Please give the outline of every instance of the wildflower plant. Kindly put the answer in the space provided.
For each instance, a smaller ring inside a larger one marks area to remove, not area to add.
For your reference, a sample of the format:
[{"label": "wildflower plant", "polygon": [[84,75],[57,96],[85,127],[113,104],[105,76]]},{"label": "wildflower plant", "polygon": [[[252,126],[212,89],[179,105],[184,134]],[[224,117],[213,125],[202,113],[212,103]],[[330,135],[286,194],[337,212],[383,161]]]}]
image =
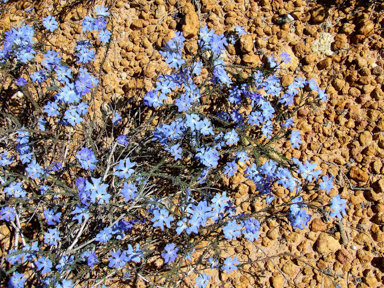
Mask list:
[{"label": "wildflower plant", "polygon": [[[43,52],[34,40],[35,27],[28,24],[5,32],[0,58],[4,81],[3,89],[15,89],[24,97],[21,112],[2,106],[1,150],[0,161],[1,192],[0,217],[15,233],[2,270],[9,287],[37,286],[42,287],[105,287],[113,276],[121,276],[119,281],[130,284],[139,277],[151,285],[177,285],[194,270],[197,287],[207,287],[211,277],[202,271],[208,267],[230,273],[244,265],[235,255],[222,259],[219,243],[243,238],[252,242],[259,240],[260,229],[270,218],[287,219],[293,228],[306,229],[314,211],[325,209],[305,202],[302,197],[308,185],[319,180],[321,171],[315,169],[317,164],[284,157],[273,144],[288,138],[294,148],[302,144],[300,131],[292,129],[296,111],[306,105],[319,105],[329,97],[312,79],[297,78],[287,87],[282,87],[281,80],[282,70],[276,57],[271,56],[263,67],[249,67],[227,64],[221,53],[229,43],[235,44],[246,33],[242,27],[227,35],[217,35],[206,26],[200,29],[197,53],[188,59],[182,52],[185,39],[180,31],[159,52],[173,73],[158,76],[155,89],[144,94],[142,105],[147,112],[145,118],[132,116],[126,121],[127,110],[115,111],[110,119],[97,122],[92,109],[100,78],[88,69],[97,56],[97,45],[88,39],[79,41],[71,55],[73,61],[64,61],[62,53],[52,49]],[[265,202],[269,208],[258,211],[243,211],[235,204],[233,191],[228,184],[241,171],[255,186],[249,202]],[[100,6],[82,20],[82,32],[97,32],[99,43],[108,47],[113,31],[107,30],[110,14],[105,7]],[[345,216],[345,201],[336,195],[331,202],[332,218]],[[49,33],[55,33],[59,22],[50,14],[40,22]],[[275,189],[284,188],[292,198],[277,205]],[[320,188],[328,193],[333,187],[333,177],[322,178]],[[284,63],[290,62],[290,55],[284,52],[280,56]],[[156,117],[161,119],[155,127],[151,124]],[[198,258],[192,253],[200,249]]]}]

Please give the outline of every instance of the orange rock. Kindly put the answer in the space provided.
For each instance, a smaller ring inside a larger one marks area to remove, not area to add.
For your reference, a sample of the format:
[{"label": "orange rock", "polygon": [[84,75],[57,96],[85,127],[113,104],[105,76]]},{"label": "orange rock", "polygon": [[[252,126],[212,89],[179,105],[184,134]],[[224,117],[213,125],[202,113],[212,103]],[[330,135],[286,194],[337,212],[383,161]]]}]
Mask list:
[{"label": "orange rock", "polygon": [[356,166],[354,166],[350,171],[350,173],[349,174],[352,179],[361,182],[367,182],[369,178],[369,175]]},{"label": "orange rock", "polygon": [[194,9],[194,7],[191,3],[187,3],[185,6],[183,11],[185,15],[185,22],[183,26],[182,27],[182,31],[185,38],[191,38],[198,34],[199,26],[199,19],[197,14]]},{"label": "orange rock", "polygon": [[345,250],[343,249],[341,249],[336,252],[336,258],[341,264],[345,264],[350,262],[352,259],[352,258],[349,253]]},{"label": "orange rock", "polygon": [[311,231],[316,232],[325,231],[327,229],[327,225],[319,218],[315,218],[312,222],[310,226]]}]

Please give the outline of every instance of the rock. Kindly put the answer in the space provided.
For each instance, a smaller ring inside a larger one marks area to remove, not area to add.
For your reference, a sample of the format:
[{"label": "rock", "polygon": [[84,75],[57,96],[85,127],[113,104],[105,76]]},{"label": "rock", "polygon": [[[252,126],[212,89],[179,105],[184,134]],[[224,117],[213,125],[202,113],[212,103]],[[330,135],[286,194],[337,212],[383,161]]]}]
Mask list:
[{"label": "rock", "polygon": [[297,274],[299,269],[299,267],[292,262],[290,261],[289,261],[283,265],[282,270],[285,273],[291,277]]},{"label": "rock", "polygon": [[349,47],[347,35],[343,34],[337,34],[335,37],[334,41],[336,42],[332,43],[332,49],[335,51],[341,49],[345,49]]},{"label": "rock", "polygon": [[122,8],[124,6],[124,2],[122,1],[118,1],[116,4],[116,8]]},{"label": "rock", "polygon": [[[364,233],[362,233],[358,234],[354,239],[354,242],[360,245],[362,245],[362,246],[371,244],[372,241],[371,240],[369,236]],[[383,223],[384,225],[384,222]]]},{"label": "rock", "polygon": [[315,218],[312,222],[310,226],[310,230],[314,232],[320,232],[326,231],[327,227],[327,225],[319,218]]},{"label": "rock", "polygon": [[250,35],[243,35],[240,39],[240,43],[241,51],[246,54],[247,53],[249,53],[253,51],[253,43],[252,36]]},{"label": "rock", "polygon": [[368,63],[366,59],[362,57],[359,57],[355,59],[354,62],[356,64],[357,68],[359,68],[360,69],[368,66]]},{"label": "rock", "polygon": [[262,39],[263,38],[258,38],[256,41],[256,46],[261,49],[264,48],[266,48],[268,42],[267,41]]},{"label": "rock", "polygon": [[369,287],[377,287],[378,283],[379,284],[375,276],[375,275],[372,270],[370,271],[368,271],[365,276],[364,275],[363,282]]},{"label": "rock", "polygon": [[183,26],[182,25],[182,30],[184,37],[188,39],[193,37],[198,34],[199,26],[199,19],[197,13],[195,12],[193,4],[189,3],[187,3],[183,9],[183,13],[185,14],[185,22]]},{"label": "rock", "polygon": [[348,92],[351,96],[356,97],[356,98],[360,96],[361,94],[360,90],[354,87],[351,87]]},{"label": "rock", "polygon": [[130,27],[132,28],[130,29],[136,30],[141,29],[143,28],[144,20],[142,19],[137,19],[133,20],[133,21]]},{"label": "rock", "polygon": [[[373,186],[376,193],[383,193],[384,191],[384,178],[382,179],[381,179],[376,182],[375,182]],[[378,161],[380,161],[379,159]]]},{"label": "rock", "polygon": [[281,84],[283,87],[287,87],[291,84],[292,84],[294,80],[293,76],[289,75],[283,75],[281,80]]},{"label": "rock", "polygon": [[281,275],[277,276],[275,276],[270,278],[270,280],[272,287],[277,288],[283,288],[284,282],[285,280],[283,276]]},{"label": "rock", "polygon": [[328,14],[328,9],[321,5],[318,5],[310,11],[311,17],[311,22],[314,24],[319,24],[323,22],[327,19],[329,12]]},{"label": "rock", "polygon": [[377,66],[372,69],[372,74],[379,76],[383,74],[383,69],[379,66]]},{"label": "rock", "polygon": [[383,100],[384,96],[384,92],[378,87],[372,91],[371,95],[375,100],[379,101]]},{"label": "rock", "polygon": [[325,254],[333,253],[340,249],[342,247],[341,246],[338,241],[333,237],[325,233],[321,233],[317,240],[315,244],[315,249],[318,253]]},{"label": "rock", "polygon": [[356,166],[355,166],[350,170],[349,174],[352,179],[356,181],[363,182],[367,182],[369,178],[369,175]]},{"label": "rock", "polygon": [[158,6],[157,10],[156,8],[155,17],[156,19],[160,19],[166,14],[166,10],[164,5],[159,5],[161,6]]},{"label": "rock", "polygon": [[154,76],[156,74],[156,70],[157,64],[153,62],[150,62],[147,67],[145,71],[145,76],[150,78]]},{"label": "rock", "polygon": [[300,42],[294,46],[293,50],[295,54],[298,58],[302,58],[308,53],[311,51],[303,42]]},{"label": "rock", "polygon": [[312,64],[312,63],[316,62],[317,58],[317,53],[314,52],[304,57],[304,63],[308,65]]},{"label": "rock", "polygon": [[336,252],[336,258],[341,264],[345,264],[350,262],[352,261],[352,257],[350,255],[346,250],[342,249],[341,249]]},{"label": "rock", "polygon": [[357,257],[360,261],[361,265],[362,263],[363,265],[371,262],[372,258],[369,254],[371,253],[363,249],[359,249],[358,251],[357,249]]},{"label": "rock", "polygon": [[342,90],[345,86],[345,81],[341,79],[336,79],[332,82],[332,86],[336,89],[335,90],[339,92],[342,91]]},{"label": "rock", "polygon": [[363,36],[368,36],[372,35],[374,31],[374,28],[375,24],[368,20],[364,20],[358,23],[358,27],[361,27],[356,31],[360,34],[365,35]]},{"label": "rock", "polygon": [[375,224],[373,224],[371,228],[371,233],[372,237],[376,242],[380,242],[384,241],[384,233],[380,230],[380,226]]},{"label": "rock", "polygon": [[344,23],[340,31],[340,32],[345,34],[348,35],[352,34],[354,32],[355,26],[354,24],[348,23]]},{"label": "rock", "polygon": [[259,56],[255,55],[251,55],[247,54],[242,56],[242,59],[244,63],[245,64],[257,66],[260,62],[260,60]]},{"label": "rock", "polygon": [[329,58],[327,58],[323,60],[318,63],[318,68],[320,69],[324,69],[329,68],[332,64],[332,59],[328,57]]},{"label": "rock", "polygon": [[372,142],[372,137],[371,132],[367,131],[364,131],[360,134],[359,141],[362,146],[366,146],[371,144]]}]

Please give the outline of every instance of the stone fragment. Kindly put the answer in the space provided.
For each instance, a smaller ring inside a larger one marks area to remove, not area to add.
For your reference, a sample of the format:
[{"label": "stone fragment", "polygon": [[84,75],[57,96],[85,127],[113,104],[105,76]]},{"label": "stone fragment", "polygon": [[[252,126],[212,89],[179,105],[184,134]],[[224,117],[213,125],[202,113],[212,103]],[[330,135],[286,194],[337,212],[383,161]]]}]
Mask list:
[{"label": "stone fragment", "polygon": [[372,91],[371,95],[375,100],[379,101],[383,100],[384,96],[384,94],[381,88],[378,87],[376,88]]},{"label": "stone fragment", "polygon": [[380,242],[384,241],[384,233],[380,230],[380,226],[375,224],[373,224],[371,228],[371,233],[372,237],[376,242]]},{"label": "stone fragment", "polygon": [[352,258],[348,252],[344,249],[341,249],[336,252],[336,258],[341,264],[345,264],[351,262],[352,260]]},{"label": "stone fragment", "polygon": [[361,94],[360,90],[354,87],[351,87],[349,90],[349,94],[354,97],[359,97]]},{"label": "stone fragment", "polygon": [[289,75],[283,75],[282,77],[281,84],[283,87],[287,87],[291,84],[292,84],[294,80],[293,76],[292,76],[288,74]]},{"label": "stone fragment", "polygon": [[339,92],[342,91],[342,90],[345,86],[345,81],[341,79],[336,79],[332,82],[332,86],[336,89],[335,90]]},{"label": "stone fragment", "polygon": [[360,22],[359,22],[357,27],[361,27],[357,30],[358,33],[363,35],[366,36],[370,36],[374,31],[374,23],[370,21],[367,19],[368,20],[364,20]]},{"label": "stone fragment", "polygon": [[195,12],[193,4],[187,2],[183,9],[183,13],[185,14],[185,21],[183,27],[182,25],[182,30],[184,37],[188,39],[193,37],[198,34],[199,26],[199,19],[197,13]]},{"label": "stone fragment", "polygon": [[271,277],[270,280],[272,287],[277,288],[283,288],[284,282],[285,280],[283,276],[282,275],[278,275],[278,276]]},{"label": "stone fragment", "polygon": [[310,226],[310,230],[314,232],[322,232],[326,230],[327,229],[327,225],[319,218],[315,218],[312,222]]},{"label": "stone fragment", "polygon": [[166,10],[164,5],[159,5],[161,6],[158,6],[157,10],[156,8],[155,17],[156,19],[160,19],[166,14]]},{"label": "stone fragment", "polygon": [[299,267],[292,262],[293,261],[289,261],[283,265],[282,270],[285,273],[291,277],[297,274]]},{"label": "stone fragment", "polygon": [[246,64],[257,66],[259,64],[260,60],[259,56],[257,55],[251,55],[247,54],[242,56],[242,59],[245,65]]},{"label": "stone fragment", "polygon": [[371,144],[372,142],[372,137],[371,132],[367,131],[363,131],[360,135],[359,137],[359,141],[362,146],[366,146]]},{"label": "stone fragment", "polygon": [[369,176],[366,172],[362,171],[359,167],[355,166],[350,170],[349,174],[352,179],[356,181],[363,182],[367,182],[369,178]]},{"label": "stone fragment", "polygon": [[303,42],[300,42],[294,46],[293,50],[295,54],[298,58],[302,58],[308,53],[311,51],[309,47],[304,44]]},{"label": "stone fragment", "polygon": [[329,58],[327,58],[323,60],[318,63],[318,68],[320,69],[324,69],[329,68],[332,64],[332,59],[328,57]]},{"label": "stone fragment", "polygon": [[321,5],[317,5],[317,6],[313,8],[310,12],[311,16],[311,22],[314,24],[319,24],[323,22],[327,19],[329,12],[328,14],[328,9]]},{"label": "stone fragment", "polygon": [[372,74],[379,76],[383,74],[383,68],[382,68],[379,66],[375,66],[372,70]]},{"label": "stone fragment", "polygon": [[358,69],[360,69],[368,66],[368,63],[366,59],[362,57],[359,57],[355,59],[354,62],[356,65]]},{"label": "stone fragment", "polygon": [[304,63],[308,65],[309,65],[317,61],[317,53],[314,52],[304,57]]},{"label": "stone fragment", "polygon": [[243,35],[240,39],[240,43],[241,51],[244,53],[249,53],[253,51],[253,43],[252,36],[250,35]]},{"label": "stone fragment", "polygon": [[362,246],[371,244],[372,241],[371,240],[369,236],[364,233],[362,233],[358,234],[354,239],[354,242],[360,245],[362,245]]},{"label": "stone fragment", "polygon": [[134,20],[133,20],[131,25],[131,29],[136,30],[141,29],[143,28],[144,20],[142,19],[136,19]]},{"label": "stone fragment", "polygon": [[321,233],[317,240],[315,244],[315,249],[318,253],[325,254],[333,253],[340,249],[342,247],[341,246],[338,241],[333,237],[323,232],[324,233]]}]

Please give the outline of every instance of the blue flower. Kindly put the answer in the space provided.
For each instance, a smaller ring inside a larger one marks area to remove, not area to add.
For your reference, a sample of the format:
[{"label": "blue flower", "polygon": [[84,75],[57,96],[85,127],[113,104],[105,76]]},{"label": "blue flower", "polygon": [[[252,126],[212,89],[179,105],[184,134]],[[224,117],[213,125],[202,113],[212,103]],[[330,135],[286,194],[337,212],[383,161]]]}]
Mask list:
[{"label": "blue flower", "polygon": [[90,192],[91,194],[91,202],[95,204],[96,203],[100,204],[109,203],[109,198],[112,196],[107,193],[106,189],[107,189],[109,185],[107,184],[100,184],[101,180],[101,178],[93,178],[91,177],[93,184],[87,181],[86,185],[85,190]]},{"label": "blue flower", "polygon": [[95,158],[95,157],[92,150],[88,148],[83,148],[77,153],[76,157],[80,162],[82,168],[93,171],[93,170],[98,167],[95,165],[93,165],[99,161]]},{"label": "blue flower", "polygon": [[80,208],[77,204],[75,208],[75,210],[70,214],[80,214],[72,218],[77,220],[79,224],[81,224],[84,217],[84,220],[88,220],[90,216],[87,212],[89,212],[89,211],[86,207],[82,206]]},{"label": "blue flower", "polygon": [[107,243],[112,237],[112,229],[107,227],[105,228],[97,234],[95,240],[102,243]]},{"label": "blue flower", "polygon": [[317,180],[318,176],[323,172],[320,170],[313,171],[313,169],[315,169],[317,165],[317,163],[312,164],[307,160],[305,164],[303,164],[298,160],[295,158],[293,158],[294,163],[298,165],[299,167],[298,171],[305,180],[312,181],[315,179]]},{"label": "blue flower", "polygon": [[112,119],[113,126],[114,125],[118,125],[119,123],[122,119],[121,115],[117,112],[116,111]]},{"label": "blue flower", "polygon": [[224,168],[224,174],[228,177],[230,177],[234,175],[237,170],[237,166],[235,161],[231,161],[233,162],[228,162],[226,166]]},{"label": "blue flower", "polygon": [[227,225],[224,227],[223,228],[224,235],[227,240],[233,240],[237,238],[237,237],[241,235],[241,231],[242,227],[241,225],[237,224],[235,220],[231,221],[229,221]]},{"label": "blue flower", "polygon": [[85,64],[92,61],[96,60],[95,53],[94,49],[87,49],[86,47],[82,46],[81,47],[76,55],[79,59],[78,58],[77,63]]},{"label": "blue flower", "polygon": [[284,63],[291,63],[291,59],[289,54],[288,53],[284,51],[284,52],[281,53],[280,56],[282,59]]},{"label": "blue flower", "polygon": [[99,39],[100,42],[107,43],[109,41],[110,37],[113,34],[107,30],[101,30],[98,35]]},{"label": "blue flower", "polygon": [[[125,160],[125,164],[123,160],[120,160],[119,165],[118,164],[115,168],[116,170],[113,174],[123,179],[127,179],[133,174],[135,170],[130,168],[135,167],[136,162],[130,162],[130,160],[131,159],[127,158]],[[122,170],[120,171],[117,170]]]},{"label": "blue flower", "polygon": [[38,269],[38,270],[42,270],[41,273],[44,274],[51,272],[52,265],[53,267],[51,260],[47,258],[43,256],[44,257],[40,257],[37,261],[34,262]]},{"label": "blue flower", "polygon": [[8,282],[8,287],[11,288],[23,288],[24,286],[24,282],[28,279],[23,277],[25,275],[17,272],[15,272],[13,276],[12,276]]},{"label": "blue flower", "polygon": [[200,288],[204,288],[209,284],[209,280],[211,277],[211,276],[204,273],[202,274],[200,274],[198,278],[196,280],[195,284]]},{"label": "blue flower", "polygon": [[168,210],[164,209],[159,210],[154,210],[153,212],[154,216],[155,217],[150,220],[154,223],[153,226],[154,227],[160,227],[163,232],[164,229],[164,222],[168,228],[170,228],[170,224],[174,219],[174,217],[173,216],[169,216],[169,214]]},{"label": "blue flower", "polygon": [[55,245],[58,243],[56,242],[61,240],[61,238],[59,236],[59,231],[57,231],[57,228],[53,229],[48,228],[48,231],[50,232],[46,232],[44,235],[44,243],[50,245]]},{"label": "blue flower", "polygon": [[44,171],[40,166],[40,165],[36,163],[36,160],[33,160],[32,163],[31,163],[27,166],[26,171],[27,171],[29,176],[31,179],[40,178]]},{"label": "blue flower", "polygon": [[[46,218],[48,226],[49,225],[56,225],[56,224],[61,222],[59,218],[60,217],[62,213],[61,212],[54,214],[54,211],[51,209],[46,209],[43,213],[45,218]],[[55,223],[56,222],[58,223]]]},{"label": "blue flower", "polygon": [[48,102],[47,105],[44,106],[44,112],[50,117],[52,117],[56,115],[60,115],[61,114],[57,111],[58,109],[58,107],[56,103],[52,102]]},{"label": "blue flower", "polygon": [[228,145],[232,145],[237,144],[240,139],[239,139],[238,135],[234,129],[232,129],[232,131],[227,132],[224,137],[225,141],[226,139],[226,144]]},{"label": "blue flower", "polygon": [[118,249],[117,252],[110,252],[110,254],[112,258],[108,258],[109,262],[109,265],[107,265],[111,268],[118,268],[123,267],[127,264],[125,261],[125,256],[124,258],[125,252],[121,253],[121,249]]},{"label": "blue flower", "polygon": [[230,273],[234,270],[237,270],[237,266],[234,266],[240,264],[237,259],[237,257],[236,255],[233,259],[230,257],[227,258],[224,262],[225,265],[221,268],[227,272],[225,273]]},{"label": "blue flower", "polygon": [[129,201],[133,201],[138,194],[134,192],[138,191],[137,190],[137,188],[134,184],[130,183],[129,184],[125,182],[124,181],[124,186],[122,190],[121,191],[121,195],[125,197],[125,201],[127,202]]},{"label": "blue flower", "polygon": [[161,253],[161,255],[164,259],[165,260],[165,264],[168,264],[175,261],[177,257],[178,248],[175,248],[175,244],[173,243],[169,244],[167,244],[164,249],[165,249],[166,252],[165,253]]},{"label": "blue flower", "polygon": [[55,18],[50,15],[46,16],[48,17],[43,18],[43,24],[45,28],[51,32],[53,32],[58,27],[58,23],[55,19]]},{"label": "blue flower", "polygon": [[27,84],[27,81],[22,77],[18,79],[16,83],[16,84],[20,86],[25,86],[23,85]]},{"label": "blue flower", "polygon": [[96,6],[96,7],[94,11],[97,15],[98,16],[109,16],[108,8],[107,8],[102,5],[101,6],[100,5]]},{"label": "blue flower", "polygon": [[8,222],[13,221],[14,221],[16,216],[16,212],[14,208],[10,207],[2,207],[0,211],[0,220],[4,220]]},{"label": "blue flower", "polygon": [[303,144],[302,143],[300,135],[300,131],[292,130],[291,133],[290,141],[292,144],[292,148],[299,148],[299,144]]},{"label": "blue flower", "polygon": [[322,190],[326,190],[328,195],[331,189],[333,189],[334,185],[333,184],[333,177],[326,176],[328,177],[322,177],[323,182],[321,183],[320,184],[320,189]]},{"label": "blue flower", "polygon": [[8,151],[4,151],[4,153],[0,155],[0,165],[4,167],[5,166],[7,166],[13,163],[13,157],[12,155],[9,159],[8,156]]},{"label": "blue flower", "polygon": [[129,142],[126,138],[128,138],[124,135],[119,135],[116,139],[117,143],[121,144],[122,145],[126,146]]},{"label": "blue flower", "polygon": [[171,148],[165,147],[165,150],[169,152],[175,157],[174,159],[175,161],[179,159],[182,159],[181,155],[182,153],[182,148],[178,147],[180,146],[179,142],[178,144],[176,144],[170,147]]},{"label": "blue flower", "polygon": [[245,229],[242,233],[246,239],[247,239],[250,241],[258,240],[260,225],[259,221],[257,219],[253,218],[246,219],[248,220],[243,221],[242,226],[246,228]]},{"label": "blue flower", "polygon": [[336,195],[336,196],[332,198],[331,203],[330,209],[334,211],[330,214],[332,218],[337,217],[340,219],[342,219],[344,214],[345,217],[346,215],[346,204],[345,206],[346,201],[345,199],[341,199],[340,195]]},{"label": "blue flower", "polygon": [[12,196],[16,198],[23,198],[27,195],[26,194],[25,190],[21,187],[22,183],[20,182],[11,182],[8,187],[4,188],[4,192],[8,194],[10,196]]}]

